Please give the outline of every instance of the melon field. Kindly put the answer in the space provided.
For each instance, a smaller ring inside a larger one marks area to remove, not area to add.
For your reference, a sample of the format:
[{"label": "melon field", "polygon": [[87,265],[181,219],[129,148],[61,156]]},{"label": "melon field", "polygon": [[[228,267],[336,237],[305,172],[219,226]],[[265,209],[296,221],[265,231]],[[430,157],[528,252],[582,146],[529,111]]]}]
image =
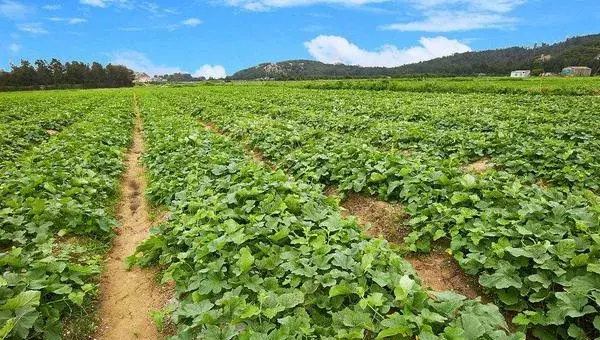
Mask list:
[{"label": "melon field", "polygon": [[405,81],[349,81],[270,83],[209,83],[191,86],[138,87],[127,89],[0,93],[0,339],[537,339],[594,339],[600,337],[600,96],[600,82],[574,79],[514,81],[508,86],[500,79],[464,81],[436,79],[420,85]]}]

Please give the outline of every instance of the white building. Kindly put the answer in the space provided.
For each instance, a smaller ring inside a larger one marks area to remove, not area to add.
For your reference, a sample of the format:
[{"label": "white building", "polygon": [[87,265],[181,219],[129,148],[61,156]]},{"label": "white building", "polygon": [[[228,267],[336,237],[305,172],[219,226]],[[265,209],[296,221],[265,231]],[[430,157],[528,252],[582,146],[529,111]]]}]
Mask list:
[{"label": "white building", "polygon": [[583,77],[587,77],[591,76],[592,70],[591,68],[583,66],[571,66],[563,69],[562,74],[562,75],[567,76]]},{"label": "white building", "polygon": [[531,71],[529,70],[517,70],[511,72],[511,77],[514,78],[527,78],[531,76]]}]

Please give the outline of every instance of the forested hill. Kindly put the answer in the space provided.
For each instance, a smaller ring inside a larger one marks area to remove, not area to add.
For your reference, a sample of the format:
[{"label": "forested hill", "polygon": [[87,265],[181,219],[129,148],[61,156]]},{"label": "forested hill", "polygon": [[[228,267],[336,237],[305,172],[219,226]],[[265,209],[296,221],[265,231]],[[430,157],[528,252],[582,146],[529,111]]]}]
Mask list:
[{"label": "forested hill", "polygon": [[293,79],[363,78],[388,76],[393,77],[427,75],[474,75],[482,73],[489,75],[508,75],[512,70],[523,69],[532,69],[538,72],[560,72],[563,67],[574,65],[591,67],[595,74],[600,68],[600,34],[570,38],[565,41],[554,44],[543,44],[532,48],[515,47],[477,52],[469,52],[393,68],[377,67],[365,67],[337,64],[326,64],[319,62],[307,60],[295,60],[276,63],[265,63],[235,73],[230,79],[236,80],[271,79],[284,80]]}]

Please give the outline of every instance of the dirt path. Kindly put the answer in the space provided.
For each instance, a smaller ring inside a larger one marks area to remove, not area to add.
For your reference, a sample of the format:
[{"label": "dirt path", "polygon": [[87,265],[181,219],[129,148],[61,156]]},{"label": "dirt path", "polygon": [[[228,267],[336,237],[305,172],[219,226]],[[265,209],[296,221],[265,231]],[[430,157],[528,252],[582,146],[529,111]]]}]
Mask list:
[{"label": "dirt path", "polygon": [[137,106],[137,100],[134,95],[134,109],[136,114],[132,147],[126,156],[126,163],[127,169],[123,177],[121,187],[121,200],[118,206],[118,213],[120,224],[117,237],[114,239],[113,246],[105,265],[105,271],[101,279],[100,300],[100,326],[95,336],[96,339],[139,339],[150,340],[163,338],[156,328],[149,314],[149,310],[156,310],[162,308],[170,296],[169,290],[157,284],[154,271],[135,268],[130,271],[126,271],[125,258],[133,254],[138,244],[146,238],[148,230],[152,224],[149,217],[148,208],[144,196],[146,186],[144,179],[144,169],[139,163],[139,158],[144,148],[141,130],[141,120]]}]

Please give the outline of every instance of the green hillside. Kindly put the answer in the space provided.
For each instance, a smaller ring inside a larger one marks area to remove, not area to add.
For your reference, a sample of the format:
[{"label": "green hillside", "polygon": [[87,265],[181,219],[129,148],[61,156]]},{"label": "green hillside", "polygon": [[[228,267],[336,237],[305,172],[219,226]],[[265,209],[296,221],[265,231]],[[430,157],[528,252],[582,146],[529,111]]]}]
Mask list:
[{"label": "green hillside", "polygon": [[230,79],[237,80],[272,79],[279,80],[308,79],[357,78],[419,76],[425,75],[446,76],[463,76],[480,74],[495,75],[508,75],[512,70],[521,69],[531,69],[541,72],[560,72],[563,67],[574,65],[591,67],[596,75],[600,69],[600,34],[570,38],[565,41],[554,44],[544,44],[533,47],[515,47],[493,50],[463,53],[422,62],[393,68],[377,67],[366,67],[338,64],[329,64],[308,60],[294,60],[275,63],[265,63],[236,72]]}]

